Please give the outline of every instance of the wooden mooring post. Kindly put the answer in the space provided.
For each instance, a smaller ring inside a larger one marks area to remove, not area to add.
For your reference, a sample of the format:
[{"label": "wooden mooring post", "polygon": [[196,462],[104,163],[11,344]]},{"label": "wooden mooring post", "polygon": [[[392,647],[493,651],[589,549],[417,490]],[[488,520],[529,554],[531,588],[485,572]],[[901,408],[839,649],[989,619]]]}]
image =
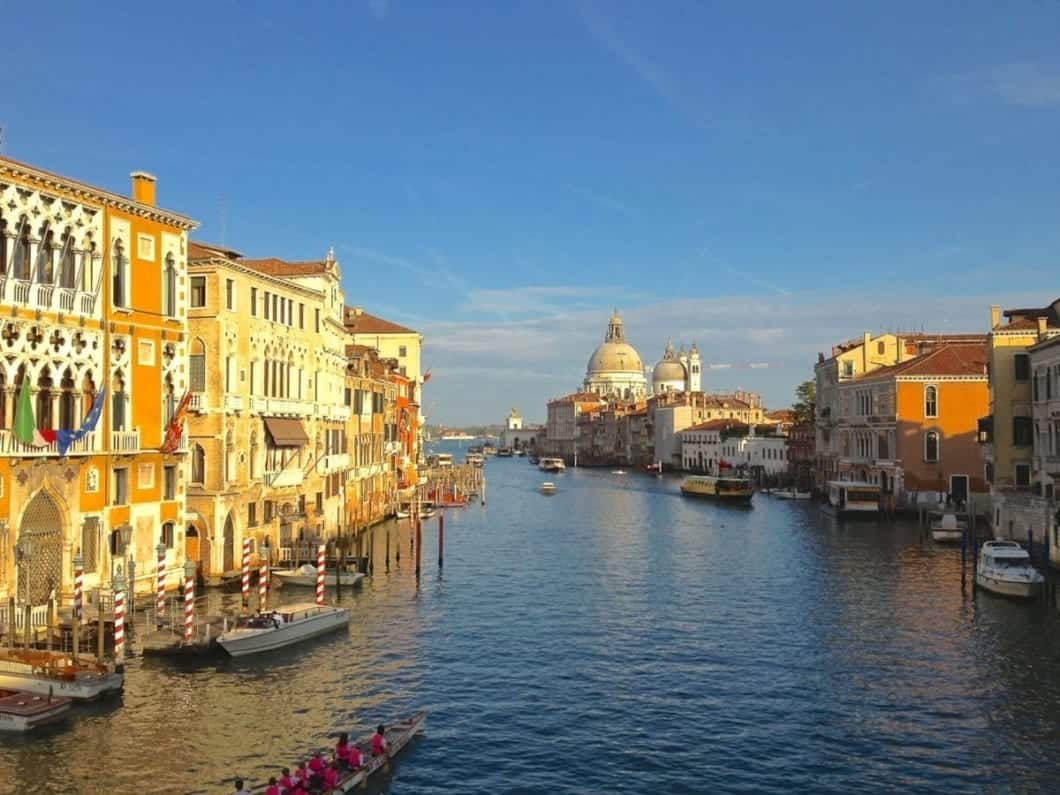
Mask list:
[{"label": "wooden mooring post", "polygon": [[390,529],[388,526],[386,530],[385,543],[385,569],[387,573],[390,569]]},{"label": "wooden mooring post", "polygon": [[416,521],[415,548],[416,559],[415,566],[415,575],[418,581],[421,574],[421,542],[422,538],[421,533],[421,522],[418,518]]},{"label": "wooden mooring post", "polygon": [[444,565],[444,515],[439,513],[438,520],[438,565],[439,569],[442,569]]}]

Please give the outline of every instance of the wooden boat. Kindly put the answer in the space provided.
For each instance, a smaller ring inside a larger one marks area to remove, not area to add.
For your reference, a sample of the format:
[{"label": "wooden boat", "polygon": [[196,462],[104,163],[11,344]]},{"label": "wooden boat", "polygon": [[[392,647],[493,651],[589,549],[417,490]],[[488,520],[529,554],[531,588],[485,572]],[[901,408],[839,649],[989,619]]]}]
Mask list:
[{"label": "wooden boat", "polygon": [[753,496],[753,490],[750,480],[746,478],[735,477],[693,476],[685,479],[681,485],[681,493],[687,496],[713,499],[726,502],[735,502],[750,503]]},{"label": "wooden boat", "polygon": [[555,493],[556,489],[555,484],[551,482],[543,482],[539,487],[539,491],[543,494],[547,495],[551,495]]},{"label": "wooden boat", "polygon": [[952,512],[944,512],[940,518],[931,522],[931,531],[933,540],[942,543],[959,543],[967,526],[966,522],[958,520],[956,515]]},{"label": "wooden boat", "polygon": [[346,626],[349,621],[349,611],[345,608],[312,604],[286,605],[270,614],[241,617],[235,627],[226,630],[218,637],[218,643],[229,655],[236,657],[265,652],[304,641]]},{"label": "wooden boat", "polygon": [[0,688],[6,690],[23,691],[42,696],[61,696],[79,700],[93,700],[122,690],[124,683],[124,674],[93,662],[74,660],[68,653],[33,649],[7,649],[0,652]]},{"label": "wooden boat", "polygon": [[[371,756],[371,734],[366,734],[351,744],[360,748],[364,761],[361,767],[356,770],[345,772],[331,792],[336,793],[348,793],[367,783],[372,776],[387,768],[390,760],[394,758],[404,750],[416,735],[424,731],[427,717],[426,711],[417,711],[406,719],[390,724],[386,724],[385,735],[388,746],[387,754],[379,756]],[[266,791],[266,787],[262,786],[254,789],[255,795],[263,795]]]},{"label": "wooden boat", "polygon": [[[317,571],[315,566],[311,564],[306,564],[296,569],[279,569],[270,571],[270,577],[275,577],[278,585],[287,586],[316,587]],[[342,571],[340,575],[340,585],[352,587],[360,585],[365,575],[359,572],[351,571]],[[336,569],[328,569],[325,573],[325,585],[331,587],[335,586],[336,574]]]},{"label": "wooden boat", "polygon": [[22,691],[0,690],[0,731],[13,732],[26,732],[40,725],[60,719],[68,712],[73,702],[71,698],[62,696],[46,696]]}]

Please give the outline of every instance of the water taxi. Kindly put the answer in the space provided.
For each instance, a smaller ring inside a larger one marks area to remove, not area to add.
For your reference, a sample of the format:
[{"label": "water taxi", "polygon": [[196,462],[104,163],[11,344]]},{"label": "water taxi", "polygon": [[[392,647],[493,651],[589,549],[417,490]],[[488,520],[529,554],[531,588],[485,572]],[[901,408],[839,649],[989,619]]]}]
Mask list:
[{"label": "water taxi", "polygon": [[287,605],[269,614],[241,617],[234,627],[226,629],[218,638],[218,643],[229,655],[236,657],[265,652],[304,641],[346,626],[349,621],[349,611],[345,608],[314,604]]},{"label": "water taxi", "polygon": [[539,487],[540,493],[547,495],[551,495],[555,493],[556,489],[555,484],[551,482],[543,482]]},{"label": "water taxi", "polygon": [[446,453],[433,453],[428,458],[428,466],[443,468],[453,466],[453,458],[452,454]]},{"label": "water taxi", "polygon": [[465,463],[480,468],[484,466],[485,460],[484,456],[482,454],[474,453],[468,453],[465,458]]},{"label": "water taxi", "polygon": [[539,459],[538,466],[541,471],[560,472],[565,470],[566,466],[562,458],[550,457],[543,457]]},{"label": "water taxi", "polygon": [[931,521],[931,533],[934,541],[942,543],[955,543],[960,542],[963,534],[967,527],[967,523],[958,519],[954,512],[945,512],[936,520]]},{"label": "water taxi", "polygon": [[852,481],[831,481],[828,485],[828,500],[823,509],[836,515],[843,516],[860,516],[867,517],[879,514],[881,489],[879,485],[866,482]]},{"label": "water taxi", "polygon": [[497,457],[513,457],[514,451],[509,447],[499,447],[496,453]]},{"label": "water taxi", "polygon": [[70,697],[40,695],[22,691],[0,690],[0,732],[26,732],[40,725],[60,719],[68,712],[73,702]]},{"label": "water taxi", "polygon": [[91,700],[120,692],[124,685],[124,673],[93,662],[77,659],[64,652],[33,649],[8,649],[0,651],[0,689],[22,691],[45,696],[63,696],[78,700]]},{"label": "water taxi", "polygon": [[785,489],[774,490],[768,493],[779,499],[790,500],[808,500],[812,498],[812,493],[809,491],[799,491],[793,488]]},{"label": "water taxi", "polygon": [[[270,577],[274,577],[279,586],[289,586],[315,587],[317,576],[317,568],[312,564],[306,564],[298,568],[292,569],[276,569],[269,572]],[[340,573],[339,585],[352,587],[359,585],[366,576],[360,572],[345,570]],[[325,585],[331,587],[335,585],[336,579],[336,570],[332,568],[325,571]]]},{"label": "water taxi", "polygon": [[1030,598],[1036,596],[1043,586],[1044,578],[1031,564],[1027,551],[1014,541],[995,541],[986,541],[980,549],[976,574],[976,585],[986,590],[1000,595],[1021,598]]},{"label": "water taxi", "polygon": [[737,502],[750,502],[753,496],[753,488],[749,479],[740,477],[691,476],[685,479],[680,486],[683,495]]}]

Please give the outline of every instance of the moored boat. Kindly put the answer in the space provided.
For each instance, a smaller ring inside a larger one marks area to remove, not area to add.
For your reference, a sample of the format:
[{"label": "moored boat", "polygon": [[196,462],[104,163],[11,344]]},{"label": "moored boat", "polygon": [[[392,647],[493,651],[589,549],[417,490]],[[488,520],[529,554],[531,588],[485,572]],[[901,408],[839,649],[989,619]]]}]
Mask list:
[{"label": "moored boat", "polygon": [[685,479],[680,486],[682,494],[687,496],[714,499],[727,502],[735,502],[750,503],[753,496],[753,488],[749,479],[738,477],[692,476]]},{"label": "moored boat", "polygon": [[881,490],[879,485],[871,483],[855,481],[831,481],[828,485],[828,501],[821,507],[825,510],[838,516],[855,517],[870,517],[878,515],[879,511]]},{"label": "moored boat", "polygon": [[779,499],[790,500],[808,500],[812,498],[812,493],[808,491],[799,491],[793,488],[785,489],[773,490],[769,493],[773,496]]},{"label": "moored boat", "polygon": [[542,494],[549,495],[554,494],[556,490],[555,484],[551,482],[544,482],[539,485],[539,490]]},{"label": "moored boat", "polygon": [[539,469],[543,471],[556,472],[564,471],[566,467],[562,458],[552,457],[541,457],[538,464]]},{"label": "moored boat", "polygon": [[0,688],[7,690],[24,691],[38,695],[66,696],[76,700],[92,700],[121,691],[124,684],[124,674],[97,663],[76,661],[67,653],[32,649],[8,649],[0,651]]},{"label": "moored boat", "polygon": [[508,447],[499,447],[496,452],[497,457],[513,457],[513,452],[512,448]]},{"label": "moored boat", "polygon": [[269,614],[241,617],[235,626],[222,633],[218,639],[218,644],[230,655],[234,657],[269,651],[303,641],[338,629],[347,625],[349,621],[349,611],[345,608],[312,604],[286,605]]},{"label": "moored boat", "polygon": [[967,523],[959,520],[953,512],[944,512],[940,518],[931,522],[931,533],[934,541],[942,543],[953,543],[960,542],[963,534],[967,527]]},{"label": "moored boat", "polygon": [[[278,584],[284,586],[293,586],[312,587],[316,586],[317,572],[316,567],[311,564],[306,564],[298,568],[292,569],[277,569],[269,571],[270,577],[275,577]],[[355,586],[361,584],[365,575],[359,572],[346,570],[341,572],[338,583],[342,586]],[[336,569],[327,569],[325,573],[325,586],[335,586],[336,578]]]},{"label": "moored boat", "polygon": [[976,573],[976,586],[999,595],[1020,598],[1030,598],[1036,596],[1042,587],[1045,578],[1031,565],[1028,553],[1015,541],[986,541],[980,549]]},{"label": "moored boat", "polygon": [[41,695],[29,692],[10,690],[0,690],[0,731],[15,732],[26,732],[40,725],[60,719],[68,712],[72,704],[72,699],[68,697]]}]

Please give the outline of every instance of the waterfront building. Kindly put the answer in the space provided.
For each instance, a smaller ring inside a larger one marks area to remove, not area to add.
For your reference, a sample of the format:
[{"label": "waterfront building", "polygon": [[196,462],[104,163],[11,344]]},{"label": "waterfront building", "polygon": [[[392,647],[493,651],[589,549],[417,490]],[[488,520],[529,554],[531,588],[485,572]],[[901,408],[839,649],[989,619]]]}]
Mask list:
[{"label": "waterfront building", "polygon": [[645,397],[648,390],[643,364],[637,351],[626,341],[622,320],[616,309],[612,314],[604,341],[595,350],[589,360],[582,390],[605,398],[630,401]]},{"label": "waterfront building", "polygon": [[652,431],[652,449],[653,461],[660,463],[667,469],[680,469],[682,465],[682,449],[680,432],[694,425],[716,419],[725,419],[748,424],[761,424],[764,418],[761,397],[756,393],[741,391],[729,394],[711,394],[699,392],[677,392],[669,391],[652,397],[648,404],[649,421]]},{"label": "waterfront building", "polygon": [[607,405],[605,399],[595,392],[577,392],[549,401],[547,408],[546,441],[545,454],[564,458],[569,463],[573,463],[578,449],[578,419],[582,414],[602,411]]},{"label": "waterfront building", "polygon": [[680,432],[683,467],[686,471],[709,474],[721,474],[724,467],[746,472],[759,482],[788,474],[788,457],[787,438],[777,425],[765,424],[757,426],[726,419],[715,419],[686,428]]},{"label": "waterfront building", "polygon": [[1004,312],[1005,324],[999,307],[991,307],[991,331],[989,335],[990,369],[990,414],[979,421],[979,432],[986,476],[991,485],[992,525],[995,537],[1025,540],[1029,532],[1040,539],[1048,535],[1050,542],[1050,559],[1056,554],[1054,476],[1060,468],[1056,466],[1058,403],[1055,399],[1057,383],[1050,377],[1057,363],[1060,334],[1060,303],[1060,299],[1045,307],[1032,309],[1012,309]]},{"label": "waterfront building", "polygon": [[[389,435],[387,452],[390,456],[386,487],[391,496],[387,508],[396,507],[395,497],[410,500],[414,498],[414,490],[419,482],[419,443],[421,428],[420,407],[416,399],[417,384],[415,379],[390,367],[387,378],[394,386],[394,414],[397,424]],[[385,396],[389,404],[391,395],[388,391]]]},{"label": "waterfront building", "polygon": [[130,198],[0,156],[0,306],[5,356],[0,372],[0,599],[40,605],[54,592],[61,599],[72,594],[74,556],[83,556],[85,592],[110,585],[112,571],[128,575],[128,561],[133,561],[137,590],[153,588],[157,544],[166,547],[166,569],[179,571],[183,561],[180,524],[184,515],[183,444],[161,453],[168,423],[186,381],[186,237],[196,222],[156,206],[156,179],[145,172],[133,172]]},{"label": "waterfront building", "polygon": [[523,420],[517,409],[513,407],[505,421],[505,425],[500,438],[500,446],[510,448],[514,450],[531,450],[536,448],[536,439],[543,426],[528,426],[524,427]]},{"label": "waterfront building", "polygon": [[700,392],[702,388],[701,362],[698,349],[694,342],[687,354],[682,344],[680,351],[675,354],[672,343],[668,341],[663,357],[653,368],[652,381],[652,395],[658,395],[669,391],[692,392]]},{"label": "waterfront building", "polygon": [[290,262],[273,258],[251,259],[230,248],[192,242],[189,257],[190,304],[189,315],[190,456],[186,553],[210,580],[232,575],[240,569],[243,538],[251,538],[253,557],[277,556],[297,542],[333,536],[341,525],[345,478],[350,467],[347,437],[351,410],[347,390],[347,362],[340,269],[333,253],[318,261]]},{"label": "waterfront building", "polygon": [[577,445],[579,466],[631,465],[637,460],[630,443],[630,419],[646,411],[646,401],[629,403],[613,403],[598,410],[582,412],[577,419]]},{"label": "waterfront building", "polygon": [[793,480],[799,489],[809,489],[813,482],[813,469],[816,456],[815,452],[816,430],[813,422],[802,422],[793,424],[787,432],[788,442],[789,467]]},{"label": "waterfront building", "polygon": [[950,495],[955,502],[984,503],[988,489],[982,471],[976,441],[978,421],[988,403],[987,349],[982,335],[975,340],[924,345],[925,353],[897,364],[875,368],[839,382],[837,393],[838,410],[833,420],[838,442],[837,478],[880,484],[882,493],[914,502],[920,499],[935,502]]}]

